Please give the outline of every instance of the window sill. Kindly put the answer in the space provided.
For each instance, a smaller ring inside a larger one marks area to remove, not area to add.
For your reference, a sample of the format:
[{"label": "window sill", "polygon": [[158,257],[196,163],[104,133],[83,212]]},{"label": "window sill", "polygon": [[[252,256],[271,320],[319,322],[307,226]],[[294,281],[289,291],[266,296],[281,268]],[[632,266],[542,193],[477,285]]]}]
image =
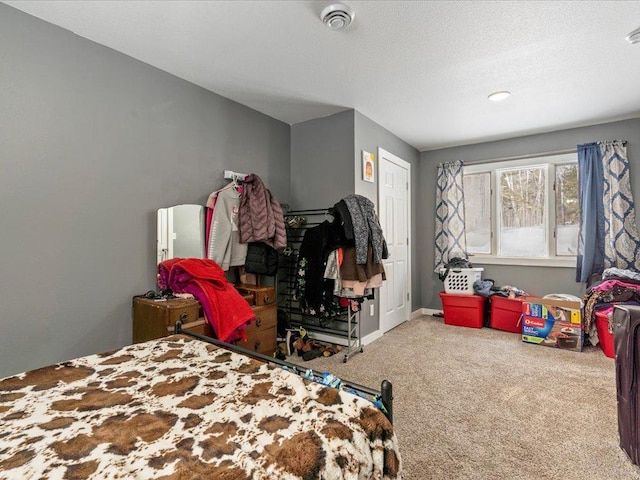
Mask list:
[{"label": "window sill", "polygon": [[572,257],[564,258],[560,257],[543,259],[539,258],[513,257],[498,257],[477,255],[473,255],[468,258],[474,266],[481,265],[497,265],[520,266],[558,267],[563,268],[571,268],[575,269],[576,265],[576,258]]}]

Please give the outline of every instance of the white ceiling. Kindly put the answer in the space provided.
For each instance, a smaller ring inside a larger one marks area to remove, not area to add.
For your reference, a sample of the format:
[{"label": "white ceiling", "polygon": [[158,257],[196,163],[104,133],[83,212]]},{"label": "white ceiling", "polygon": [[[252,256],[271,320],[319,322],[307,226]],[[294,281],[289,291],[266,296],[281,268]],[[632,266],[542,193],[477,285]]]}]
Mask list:
[{"label": "white ceiling", "polygon": [[[14,7],[159,68],[285,122],[291,124],[354,108],[420,150],[489,141],[640,116],[640,45],[629,45],[623,37],[640,25],[640,1],[344,1],[356,11],[355,21],[346,31],[334,32],[320,22],[319,12],[332,1],[4,1]],[[510,90],[513,96],[501,103],[488,102],[487,95],[497,90]]]}]

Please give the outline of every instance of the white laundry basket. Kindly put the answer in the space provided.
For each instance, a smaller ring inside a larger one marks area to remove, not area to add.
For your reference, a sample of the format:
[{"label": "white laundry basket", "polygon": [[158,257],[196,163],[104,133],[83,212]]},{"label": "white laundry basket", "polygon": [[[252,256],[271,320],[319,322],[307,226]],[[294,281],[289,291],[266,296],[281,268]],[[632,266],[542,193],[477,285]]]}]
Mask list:
[{"label": "white laundry basket", "polygon": [[[445,293],[456,294],[474,294],[473,283],[478,280],[481,280],[483,268],[453,268],[450,269],[444,282]],[[444,273],[445,269],[440,270]]]}]

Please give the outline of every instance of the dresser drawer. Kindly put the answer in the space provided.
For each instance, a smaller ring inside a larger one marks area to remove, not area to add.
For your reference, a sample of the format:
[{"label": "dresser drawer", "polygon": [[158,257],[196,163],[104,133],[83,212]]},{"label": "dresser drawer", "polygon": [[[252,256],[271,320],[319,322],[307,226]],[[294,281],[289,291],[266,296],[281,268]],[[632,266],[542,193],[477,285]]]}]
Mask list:
[{"label": "dresser drawer", "polygon": [[173,331],[173,327],[177,321],[181,321],[183,324],[195,322],[200,319],[200,305],[198,301],[194,299],[174,299],[163,301],[159,301],[142,297],[134,297],[133,302],[133,342],[137,343],[166,336],[168,331]]},{"label": "dresser drawer", "polygon": [[250,327],[254,327],[259,330],[260,329],[264,329],[275,328],[277,323],[277,308],[275,304],[260,306],[256,306],[252,307],[256,320],[252,323]]},{"label": "dresser drawer", "polygon": [[245,330],[247,337],[247,341],[236,343],[240,347],[260,353],[265,355],[272,356],[276,349],[277,334],[276,330],[277,318],[277,308],[274,303],[269,305],[257,306],[251,307],[254,313],[256,318]]},{"label": "dresser drawer", "polygon": [[274,304],[276,300],[275,288],[271,286],[264,286],[244,284],[239,284],[234,286],[242,295],[249,294],[253,297],[253,301],[252,305],[258,306],[265,305]]},{"label": "dresser drawer", "polygon": [[238,342],[236,346],[272,357],[277,348],[276,327],[267,329],[259,329],[255,330],[249,334],[249,328],[246,330],[248,338],[246,342]]}]

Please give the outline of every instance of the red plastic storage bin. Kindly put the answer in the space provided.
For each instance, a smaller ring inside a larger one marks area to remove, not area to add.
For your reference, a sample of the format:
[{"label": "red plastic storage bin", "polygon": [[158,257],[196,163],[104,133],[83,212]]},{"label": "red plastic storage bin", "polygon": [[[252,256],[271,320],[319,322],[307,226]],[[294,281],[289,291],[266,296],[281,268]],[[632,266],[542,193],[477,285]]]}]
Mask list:
[{"label": "red plastic storage bin", "polygon": [[607,313],[603,312],[596,312],[596,328],[599,340],[599,345],[606,356],[610,358],[615,358],[615,351],[613,334],[609,332],[609,321]]},{"label": "red plastic storage bin", "polygon": [[494,295],[490,297],[491,306],[490,317],[490,326],[495,329],[498,329],[515,333],[521,333],[522,302],[526,301],[526,297],[507,298],[498,295]]},{"label": "red plastic storage bin", "polygon": [[484,320],[485,302],[486,298],[478,295],[458,294],[450,294],[439,292],[442,301],[444,314],[444,323],[448,325],[461,326],[475,328],[483,328]]}]

